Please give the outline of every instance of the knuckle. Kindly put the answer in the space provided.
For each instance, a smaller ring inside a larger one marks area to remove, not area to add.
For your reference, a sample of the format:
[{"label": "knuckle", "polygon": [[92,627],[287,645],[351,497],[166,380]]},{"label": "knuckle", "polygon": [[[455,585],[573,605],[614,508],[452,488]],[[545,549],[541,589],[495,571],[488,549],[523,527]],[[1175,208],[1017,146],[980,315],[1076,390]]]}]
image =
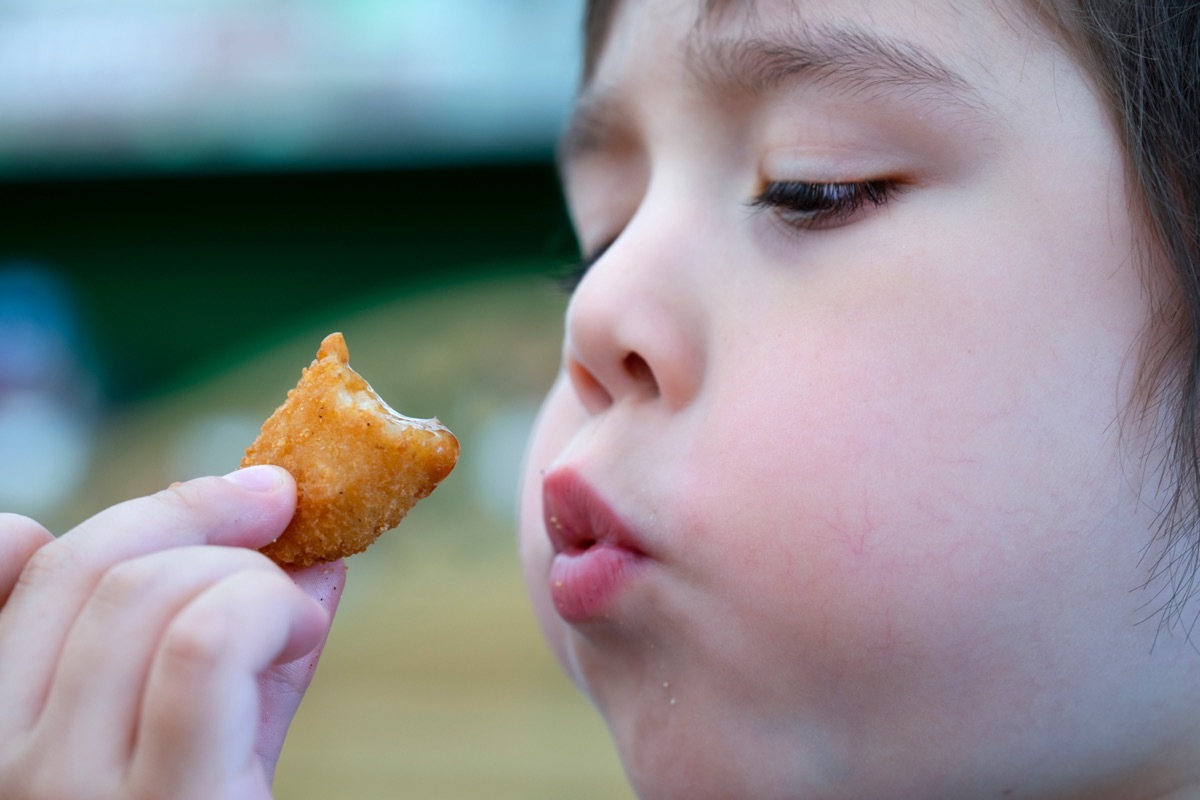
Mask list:
[{"label": "knuckle", "polygon": [[226,615],[200,609],[192,608],[179,616],[170,624],[163,637],[160,654],[164,669],[190,674],[214,671],[221,662],[229,638],[231,622]]},{"label": "knuckle", "polygon": [[101,577],[93,594],[92,601],[108,608],[122,608],[146,595],[152,586],[156,584],[162,574],[160,570],[154,568],[143,560],[138,559],[119,563],[107,570]]},{"label": "knuckle", "polygon": [[212,492],[207,490],[209,481],[196,480],[180,483],[174,483],[165,489],[159,491],[153,497],[158,502],[170,513],[186,516],[193,516],[204,513],[206,509],[206,499]]},{"label": "knuckle", "polygon": [[81,559],[78,550],[73,541],[67,538],[53,540],[36,550],[29,559],[17,580],[19,585],[39,584],[63,574],[78,570]]}]

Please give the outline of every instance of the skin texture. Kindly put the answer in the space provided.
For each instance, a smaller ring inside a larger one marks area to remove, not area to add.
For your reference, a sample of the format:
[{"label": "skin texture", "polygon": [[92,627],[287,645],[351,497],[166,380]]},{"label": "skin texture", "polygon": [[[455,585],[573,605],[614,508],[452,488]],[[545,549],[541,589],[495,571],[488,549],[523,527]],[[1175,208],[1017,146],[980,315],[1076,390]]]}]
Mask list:
[{"label": "skin texture", "polygon": [[266,799],[286,730],[311,679],[346,576],[341,562],[286,572],[254,549],[278,536],[295,510],[295,486],[289,474],[275,467],[255,467],[221,478],[201,478],[110,508],[55,540],[33,520],[0,514],[0,656],[0,792],[13,800],[114,800],[226,798],[248,800]]},{"label": "skin texture", "polygon": [[[1075,63],[1014,4],[910,0],[762,2],[705,17],[694,0],[629,0],[622,5],[563,152],[569,206],[585,253],[599,256],[581,282],[567,311],[562,373],[543,408],[526,463],[520,528],[524,570],[543,630],[565,668],[606,718],[639,797],[788,798],[1187,797],[1196,793],[1198,658],[1182,632],[1156,616],[1158,583],[1146,586],[1162,480],[1152,428],[1129,413],[1154,284],[1137,258],[1121,150],[1104,110]],[[596,618],[567,622],[554,610],[550,573],[554,554],[543,518],[543,476],[568,471],[587,483],[632,531],[647,557]],[[851,28],[921,47],[962,81],[915,84],[842,60],[777,81],[735,81],[715,64],[734,38],[808,34]],[[819,223],[752,203],[772,181],[850,182],[893,179],[903,190]]]}]

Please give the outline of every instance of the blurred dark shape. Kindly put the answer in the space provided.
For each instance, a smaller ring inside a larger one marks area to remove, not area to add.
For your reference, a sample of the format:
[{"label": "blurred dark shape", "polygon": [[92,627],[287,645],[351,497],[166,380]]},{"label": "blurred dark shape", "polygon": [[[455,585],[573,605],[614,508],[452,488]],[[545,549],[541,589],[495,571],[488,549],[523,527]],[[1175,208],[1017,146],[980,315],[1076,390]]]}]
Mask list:
[{"label": "blurred dark shape", "polygon": [[65,500],[84,481],[91,458],[95,422],[100,406],[99,378],[85,356],[87,345],[69,285],[53,271],[29,262],[0,263],[0,510],[36,515],[48,513]]}]

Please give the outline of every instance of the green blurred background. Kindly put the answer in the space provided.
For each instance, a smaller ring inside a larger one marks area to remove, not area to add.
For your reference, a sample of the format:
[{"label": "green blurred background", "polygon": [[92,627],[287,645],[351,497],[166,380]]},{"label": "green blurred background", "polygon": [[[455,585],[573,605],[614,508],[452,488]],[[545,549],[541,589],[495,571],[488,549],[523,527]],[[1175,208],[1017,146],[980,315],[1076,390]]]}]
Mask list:
[{"label": "green blurred background", "polygon": [[348,590],[317,678],[290,735],[275,785],[279,798],[630,798],[602,721],[563,677],[537,633],[519,576],[512,523],[517,465],[535,409],[556,368],[565,298],[555,280],[576,255],[553,168],[553,141],[575,83],[580,3],[566,0],[310,0],[286,4],[261,0],[116,0],[99,10],[81,0],[13,0],[0,14],[0,283],[0,509],[32,514],[59,533],[106,506],[195,475],[228,471],[331,330],[345,332],[354,365],[398,411],[441,418],[462,441],[462,459],[451,477],[369,553],[351,560]]}]

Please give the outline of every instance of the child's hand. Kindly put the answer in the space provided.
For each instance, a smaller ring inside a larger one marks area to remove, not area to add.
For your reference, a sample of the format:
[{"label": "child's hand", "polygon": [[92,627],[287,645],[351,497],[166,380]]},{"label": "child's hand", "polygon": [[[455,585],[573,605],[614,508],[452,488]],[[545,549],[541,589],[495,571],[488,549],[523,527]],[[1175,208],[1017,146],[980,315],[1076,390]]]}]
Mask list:
[{"label": "child's hand", "polygon": [[227,479],[204,478],[110,508],[56,540],[29,519],[0,514],[0,792],[0,796],[20,800],[35,799],[266,798],[286,728],[309,681],[342,589],[343,565],[320,565],[289,576],[254,549],[275,538],[286,525],[294,509],[294,483],[282,469],[266,467],[243,470]]}]

